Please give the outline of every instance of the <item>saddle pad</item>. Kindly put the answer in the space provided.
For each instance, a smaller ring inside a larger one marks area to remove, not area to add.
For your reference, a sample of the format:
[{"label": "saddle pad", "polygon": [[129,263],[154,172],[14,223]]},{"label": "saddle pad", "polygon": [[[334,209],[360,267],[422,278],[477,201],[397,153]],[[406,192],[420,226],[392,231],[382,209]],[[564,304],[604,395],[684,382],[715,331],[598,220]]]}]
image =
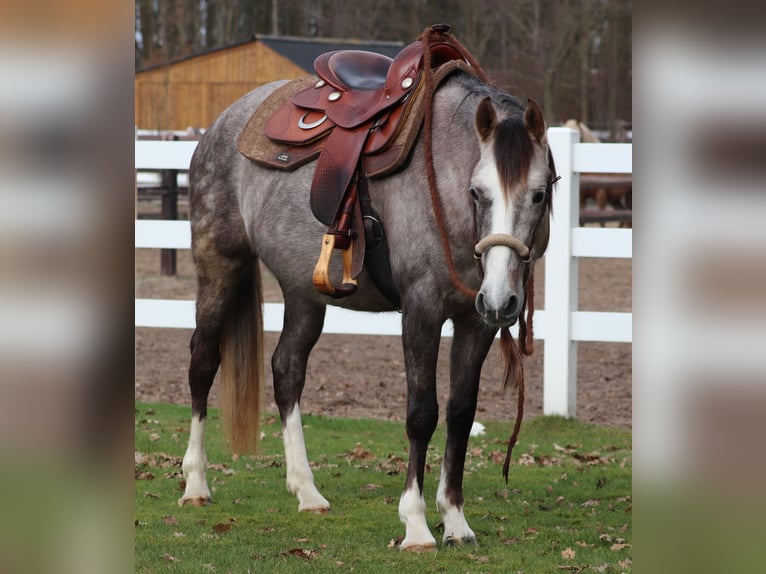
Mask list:
[{"label": "saddle pad", "polygon": [[322,143],[321,139],[308,145],[294,146],[272,141],[266,134],[265,126],[270,120],[294,94],[311,86],[317,81],[317,77],[303,77],[289,82],[280,87],[269,95],[255,111],[241,132],[237,140],[238,150],[246,157],[266,167],[290,171],[316,159],[321,151]]}]

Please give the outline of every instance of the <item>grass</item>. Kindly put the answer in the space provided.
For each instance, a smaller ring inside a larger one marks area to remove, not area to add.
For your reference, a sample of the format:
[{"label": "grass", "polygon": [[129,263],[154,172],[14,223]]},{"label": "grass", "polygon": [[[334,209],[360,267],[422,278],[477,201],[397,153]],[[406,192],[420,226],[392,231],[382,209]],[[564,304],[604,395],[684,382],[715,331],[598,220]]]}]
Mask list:
[{"label": "grass", "polygon": [[[164,404],[136,404],[135,556],[136,572],[361,572],[365,573],[484,572],[506,573],[587,572],[630,572],[632,555],[631,438],[630,431],[598,427],[560,418],[542,417],[525,421],[506,486],[500,473],[511,423],[488,423],[486,435],[471,439],[465,477],[466,518],[476,534],[479,543],[425,554],[401,553],[396,546],[404,531],[397,512],[406,466],[408,445],[403,423],[304,416],[305,435],[317,485],[333,506],[332,514],[321,516],[297,512],[297,502],[286,490],[280,423],[274,417],[265,422],[261,453],[233,460],[222,438],[216,410],[211,410],[207,431],[208,481],[214,501],[208,508],[178,508],[182,479],[180,465],[188,437],[190,409]],[[445,433],[440,425],[429,453],[426,483],[429,525],[440,542],[439,517],[434,503]]]}]

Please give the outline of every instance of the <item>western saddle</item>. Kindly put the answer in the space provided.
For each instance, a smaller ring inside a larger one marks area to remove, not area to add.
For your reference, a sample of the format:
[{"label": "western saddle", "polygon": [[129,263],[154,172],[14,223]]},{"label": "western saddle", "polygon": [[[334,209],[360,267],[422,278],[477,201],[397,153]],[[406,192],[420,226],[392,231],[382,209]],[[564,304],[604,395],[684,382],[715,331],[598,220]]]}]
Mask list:
[{"label": "western saddle", "polygon": [[[415,42],[405,47],[394,59],[375,53],[356,50],[333,51],[319,56],[314,64],[317,77],[295,80],[276,90],[252,117],[238,139],[239,149],[243,154],[267,166],[291,170],[317,158],[310,194],[310,206],[315,217],[329,227],[322,239],[321,252],[313,273],[313,284],[318,291],[336,298],[352,295],[357,290],[357,277],[364,266],[379,290],[398,307],[399,295],[392,282],[384,231],[379,217],[372,207],[367,191],[366,178],[388,174],[405,164],[423,121],[424,110],[425,84],[435,87],[457,68],[476,74],[472,59],[456,39],[449,34],[450,26],[433,25]],[[343,276],[340,285],[333,285],[328,271],[333,250],[342,250]]]}]

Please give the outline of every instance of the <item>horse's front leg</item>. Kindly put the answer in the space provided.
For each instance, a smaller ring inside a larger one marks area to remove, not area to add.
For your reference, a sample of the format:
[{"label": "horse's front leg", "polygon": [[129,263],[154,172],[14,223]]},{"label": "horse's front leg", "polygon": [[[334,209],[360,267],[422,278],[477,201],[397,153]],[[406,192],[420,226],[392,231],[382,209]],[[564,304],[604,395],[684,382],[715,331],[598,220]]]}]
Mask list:
[{"label": "horse's front leg", "polygon": [[476,409],[481,367],[494,338],[495,330],[478,325],[472,320],[456,321],[451,351],[451,387],[446,416],[447,422],[447,439],[436,500],[444,526],[443,544],[450,545],[475,542],[475,534],[469,526],[464,515],[463,475],[468,441]]},{"label": "horse's front leg", "polygon": [[436,366],[442,321],[436,320],[433,313],[405,308],[403,314],[403,345],[407,379],[407,419],[406,426],[410,445],[408,471],[404,491],[399,502],[399,515],[406,528],[405,537],[400,546],[401,550],[435,550],[436,542],[428,527],[426,519],[426,506],[423,493],[425,467],[427,448],[438,421],[438,408],[436,392]]}]

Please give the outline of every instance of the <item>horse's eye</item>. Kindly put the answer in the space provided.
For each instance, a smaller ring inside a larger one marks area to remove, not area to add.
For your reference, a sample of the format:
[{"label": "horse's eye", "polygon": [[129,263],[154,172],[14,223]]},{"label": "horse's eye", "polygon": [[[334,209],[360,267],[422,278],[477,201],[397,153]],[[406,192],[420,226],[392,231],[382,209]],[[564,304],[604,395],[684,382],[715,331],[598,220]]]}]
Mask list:
[{"label": "horse's eye", "polygon": [[474,201],[478,201],[479,199],[479,194],[477,188],[473,186],[472,185],[469,189],[471,196],[474,200]]},{"label": "horse's eye", "polygon": [[532,197],[532,201],[534,204],[538,204],[542,202],[545,198],[546,194],[542,191],[536,191]]}]

